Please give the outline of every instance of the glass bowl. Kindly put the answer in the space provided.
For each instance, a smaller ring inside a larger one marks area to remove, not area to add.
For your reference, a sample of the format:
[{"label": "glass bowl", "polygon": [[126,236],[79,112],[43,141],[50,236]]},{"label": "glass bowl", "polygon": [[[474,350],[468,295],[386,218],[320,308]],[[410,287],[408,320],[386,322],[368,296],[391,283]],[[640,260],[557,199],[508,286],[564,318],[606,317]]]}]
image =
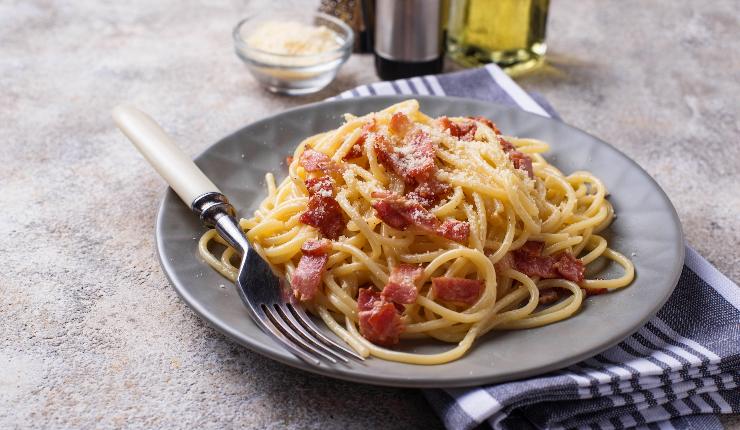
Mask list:
[{"label": "glass bowl", "polygon": [[[309,94],[319,91],[332,81],[340,68],[350,56],[354,38],[352,29],[341,20],[323,13],[305,13],[285,11],[259,13],[248,17],[240,21],[233,30],[234,45],[236,54],[245,64],[256,80],[271,92],[293,95]],[[336,33],[339,47],[326,52],[307,54],[278,54],[250,47],[246,41],[258,27],[268,21],[297,22],[314,26],[324,26]]]}]

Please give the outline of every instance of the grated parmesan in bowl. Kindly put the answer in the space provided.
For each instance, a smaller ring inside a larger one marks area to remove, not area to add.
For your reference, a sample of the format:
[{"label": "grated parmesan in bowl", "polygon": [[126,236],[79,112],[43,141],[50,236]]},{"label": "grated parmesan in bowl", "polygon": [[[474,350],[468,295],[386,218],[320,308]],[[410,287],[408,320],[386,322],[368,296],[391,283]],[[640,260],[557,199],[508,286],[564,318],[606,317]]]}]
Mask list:
[{"label": "grated parmesan in bowl", "polygon": [[317,26],[309,25],[295,21],[267,21],[256,28],[246,40],[246,44],[251,48],[269,53],[286,55],[288,60],[297,60],[308,55],[324,53],[330,51],[337,50],[341,45],[341,38],[337,33],[323,25]]},{"label": "grated parmesan in bowl", "polygon": [[339,69],[349,56],[353,40],[352,30],[343,22],[333,17],[319,13],[304,16],[289,13],[276,16],[272,14],[268,20],[260,14],[241,21],[233,31],[236,53],[248,68],[257,81],[273,92],[289,94],[306,94],[318,91],[330,83],[334,78]]}]

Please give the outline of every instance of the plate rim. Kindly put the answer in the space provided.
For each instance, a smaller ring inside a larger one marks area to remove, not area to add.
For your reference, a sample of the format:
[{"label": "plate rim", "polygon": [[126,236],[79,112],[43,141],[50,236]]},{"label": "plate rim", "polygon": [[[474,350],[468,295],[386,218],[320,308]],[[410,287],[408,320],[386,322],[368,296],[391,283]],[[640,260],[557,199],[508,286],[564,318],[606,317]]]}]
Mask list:
[{"label": "plate rim", "polygon": [[[281,355],[262,343],[254,341],[233,329],[228,324],[218,324],[218,318],[212,318],[210,312],[184,288],[176,282],[170,272],[173,268],[163,255],[163,250],[166,241],[161,233],[166,204],[169,198],[179,199],[168,186],[158,206],[154,231],[157,257],[161,267],[170,284],[187,306],[207,324],[237,343],[252,351],[277,362],[312,373],[337,379],[380,386],[408,388],[441,388],[468,387],[486,384],[504,382],[543,374],[566,367],[598,354],[614,346],[643,327],[645,323],[655,316],[672,294],[679,280],[685,260],[685,238],[682,225],[675,206],[657,181],[635,161],[610,143],[592,134],[558,119],[535,114],[513,106],[484,100],[447,96],[413,95],[378,95],[319,101],[284,110],[249,123],[212,143],[193,159],[197,163],[215,146],[239,134],[248,127],[254,127],[280,116],[306,110],[321,109],[321,106],[351,102],[361,102],[365,99],[386,99],[392,102],[416,98],[422,104],[423,100],[440,99],[454,102],[473,102],[495,106],[498,109],[518,111],[517,115],[524,115],[557,122],[573,131],[587,136],[610,148],[645,175],[649,179],[670,208],[669,215],[677,229],[676,245],[677,257],[671,271],[670,287],[653,309],[641,318],[628,333],[610,337],[598,345],[550,364],[501,375],[486,377],[461,377],[439,380],[431,378],[402,378],[377,374],[371,376],[361,373],[337,372],[337,368],[325,366],[314,366],[290,355]],[[434,369],[436,365],[417,365]],[[458,360],[465,360],[464,356]]]}]

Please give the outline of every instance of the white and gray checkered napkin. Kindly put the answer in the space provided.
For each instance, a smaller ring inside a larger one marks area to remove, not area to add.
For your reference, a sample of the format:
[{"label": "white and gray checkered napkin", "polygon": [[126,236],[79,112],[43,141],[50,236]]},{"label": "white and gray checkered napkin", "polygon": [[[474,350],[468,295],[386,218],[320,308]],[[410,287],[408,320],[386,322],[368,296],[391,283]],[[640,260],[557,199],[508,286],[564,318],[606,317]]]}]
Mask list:
[{"label": "white and gray checkered napkin", "polygon": [[[493,428],[500,429],[584,428],[595,429],[649,428],[707,429],[722,428],[716,414],[740,413],[740,289],[687,245],[685,265],[676,290],[658,314],[641,329],[618,345],[592,358],[562,370],[523,380],[473,388],[425,390],[424,394],[449,429]],[[336,98],[376,95],[409,94],[446,95],[479,99],[516,106],[539,115],[558,118],[553,109],[540,97],[528,94],[496,66],[489,66],[460,72],[364,85],[340,94]]]}]

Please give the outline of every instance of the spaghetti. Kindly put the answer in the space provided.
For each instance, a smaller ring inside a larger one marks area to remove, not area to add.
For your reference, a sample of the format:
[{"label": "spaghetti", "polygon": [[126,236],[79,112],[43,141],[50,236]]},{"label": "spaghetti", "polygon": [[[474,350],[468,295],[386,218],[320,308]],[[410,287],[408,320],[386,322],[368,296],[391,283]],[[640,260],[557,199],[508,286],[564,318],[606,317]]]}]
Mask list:
[{"label": "spaghetti", "polygon": [[[361,117],[346,114],[344,124],[334,130],[312,136],[300,143],[289,163],[289,176],[277,186],[273,174],[266,174],[268,194],[253,217],[240,222],[255,250],[281,275],[288,277],[297,297],[335,333],[361,354],[400,362],[431,365],[452,361],[464,355],[475,339],[492,330],[535,328],[572,317],[582,306],[584,297],[628,286],[634,277],[634,266],[625,256],[609,248],[606,239],[598,234],[611,223],[614,213],[601,180],[582,170],[566,176],[541,157],[549,145],[538,140],[503,136],[492,122],[482,117],[431,118],[420,112],[417,101],[409,100]],[[198,249],[208,264],[233,281],[238,271],[233,262],[234,253],[213,230],[204,233]],[[414,354],[389,348],[402,339],[429,337],[456,345],[443,352],[434,354]],[[614,279],[585,279],[584,268],[598,259],[600,263],[610,260],[623,267],[623,275]],[[215,253],[214,241],[224,246],[224,251]]]}]

